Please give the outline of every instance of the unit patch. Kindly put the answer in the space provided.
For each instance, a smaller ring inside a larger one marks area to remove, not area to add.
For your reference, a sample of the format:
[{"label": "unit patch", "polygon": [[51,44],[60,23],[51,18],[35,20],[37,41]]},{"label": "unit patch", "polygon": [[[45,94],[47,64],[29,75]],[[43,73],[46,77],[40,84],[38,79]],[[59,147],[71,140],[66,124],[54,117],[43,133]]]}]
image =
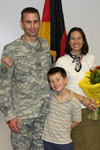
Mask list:
[{"label": "unit patch", "polygon": [[11,67],[12,66],[14,62],[6,56],[2,61],[4,62]]},{"label": "unit patch", "polygon": [[3,73],[5,73],[9,70],[5,67],[3,67],[2,70]]}]

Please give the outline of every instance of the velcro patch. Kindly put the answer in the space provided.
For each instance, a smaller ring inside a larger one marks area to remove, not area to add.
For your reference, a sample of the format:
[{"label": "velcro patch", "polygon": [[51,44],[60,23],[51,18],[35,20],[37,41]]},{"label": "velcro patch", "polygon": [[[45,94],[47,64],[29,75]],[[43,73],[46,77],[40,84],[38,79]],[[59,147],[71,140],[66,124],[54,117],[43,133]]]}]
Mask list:
[{"label": "velcro patch", "polygon": [[7,67],[3,67],[2,70],[3,73],[6,73],[8,71]]},{"label": "velcro patch", "polygon": [[14,62],[6,56],[3,60],[3,62],[4,62],[11,67],[12,66]]}]

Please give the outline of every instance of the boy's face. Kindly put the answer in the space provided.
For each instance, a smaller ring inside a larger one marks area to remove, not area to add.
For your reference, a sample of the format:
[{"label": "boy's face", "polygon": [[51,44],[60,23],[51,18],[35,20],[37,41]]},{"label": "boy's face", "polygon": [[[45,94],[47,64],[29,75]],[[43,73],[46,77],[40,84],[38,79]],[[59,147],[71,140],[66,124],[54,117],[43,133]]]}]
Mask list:
[{"label": "boy's face", "polygon": [[56,73],[52,75],[49,75],[49,80],[51,88],[55,91],[58,92],[63,91],[61,90],[65,89],[67,82],[67,77],[63,78],[65,77],[62,77],[60,73]]}]

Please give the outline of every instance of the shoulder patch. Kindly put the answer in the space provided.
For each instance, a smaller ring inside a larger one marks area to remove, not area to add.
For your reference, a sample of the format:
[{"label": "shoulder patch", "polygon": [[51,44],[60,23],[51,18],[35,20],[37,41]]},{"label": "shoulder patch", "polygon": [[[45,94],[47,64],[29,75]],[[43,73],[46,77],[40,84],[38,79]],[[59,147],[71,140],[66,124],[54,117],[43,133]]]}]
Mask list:
[{"label": "shoulder patch", "polygon": [[5,73],[8,71],[7,67],[2,67],[2,72]]},{"label": "shoulder patch", "polygon": [[6,56],[2,61],[4,62],[11,67],[12,66],[14,62],[9,58]]}]

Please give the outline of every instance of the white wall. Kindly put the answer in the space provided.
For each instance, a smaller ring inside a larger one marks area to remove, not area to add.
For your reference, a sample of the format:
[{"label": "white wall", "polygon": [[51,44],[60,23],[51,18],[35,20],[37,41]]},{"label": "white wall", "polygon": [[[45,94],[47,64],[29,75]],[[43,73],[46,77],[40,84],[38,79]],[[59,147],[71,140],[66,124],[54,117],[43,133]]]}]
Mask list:
[{"label": "white wall", "polygon": [[[100,65],[100,58],[99,60],[100,53],[100,49],[99,51],[100,45],[100,19],[100,0],[62,0],[63,9],[65,21],[65,24],[67,32],[73,27],[76,26],[80,27],[84,30],[89,44],[90,50],[95,56],[97,61],[97,65]],[[41,17],[42,17],[42,14],[44,3],[45,0],[10,0],[8,1],[4,0],[0,0],[0,46],[0,55],[1,55],[4,45],[20,37],[23,33],[23,32],[20,27],[20,13],[23,8],[30,6],[35,7],[38,9],[39,9]],[[8,127],[5,122],[2,112],[0,112],[0,150],[12,150],[10,140],[10,131]]]},{"label": "white wall", "polygon": [[99,47],[100,41],[100,0],[62,0],[64,15],[66,27],[67,33],[69,30],[69,29],[75,26],[77,26],[81,27],[84,31],[86,35],[90,50],[91,54],[92,52],[96,58],[97,62],[97,65],[100,65],[100,57],[99,59],[100,53],[100,45]]}]

